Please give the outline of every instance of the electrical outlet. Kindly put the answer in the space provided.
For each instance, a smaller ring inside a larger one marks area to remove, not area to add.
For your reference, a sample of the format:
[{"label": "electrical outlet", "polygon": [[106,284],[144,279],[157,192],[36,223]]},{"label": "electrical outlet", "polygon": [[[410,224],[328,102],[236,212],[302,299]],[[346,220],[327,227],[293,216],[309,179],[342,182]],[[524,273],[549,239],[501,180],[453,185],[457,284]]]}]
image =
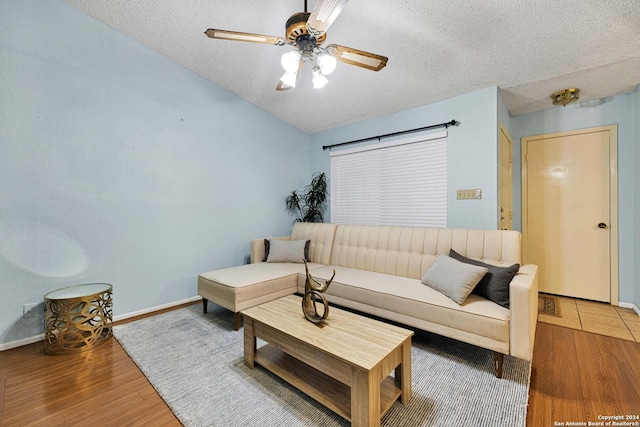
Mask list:
[{"label": "electrical outlet", "polygon": [[457,190],[457,199],[459,200],[480,199],[482,198],[482,189],[463,189],[461,190]]},{"label": "electrical outlet", "polygon": [[35,317],[36,315],[36,309],[38,305],[38,303],[29,303],[31,304],[27,304],[23,305],[23,318],[28,318]]}]

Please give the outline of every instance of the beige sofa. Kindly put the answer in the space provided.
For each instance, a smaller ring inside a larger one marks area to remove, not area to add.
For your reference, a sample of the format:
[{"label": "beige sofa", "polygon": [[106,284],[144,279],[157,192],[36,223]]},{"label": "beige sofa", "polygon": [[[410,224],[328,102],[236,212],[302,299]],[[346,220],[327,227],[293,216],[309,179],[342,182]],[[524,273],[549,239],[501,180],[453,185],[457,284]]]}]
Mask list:
[{"label": "beige sofa", "polygon": [[[503,354],[531,361],[537,317],[538,289],[537,282],[537,265],[522,265],[509,284],[509,309],[472,293],[461,306],[445,295],[421,283],[421,279],[440,255],[448,255],[451,249],[467,257],[495,266],[508,266],[521,263],[521,234],[516,231],[456,229],[295,223],[291,236],[277,238],[295,240],[309,240],[310,273],[317,279],[328,279],[335,268],[336,275],[325,295],[329,302],[465,342],[494,351],[496,363],[496,375],[501,376]],[[264,239],[251,241],[251,264],[203,273],[198,278],[198,293],[202,296],[205,313],[208,299],[236,313],[236,330],[239,325],[239,312],[244,309],[294,292],[303,293],[305,280],[304,264],[262,262],[265,252]]]}]

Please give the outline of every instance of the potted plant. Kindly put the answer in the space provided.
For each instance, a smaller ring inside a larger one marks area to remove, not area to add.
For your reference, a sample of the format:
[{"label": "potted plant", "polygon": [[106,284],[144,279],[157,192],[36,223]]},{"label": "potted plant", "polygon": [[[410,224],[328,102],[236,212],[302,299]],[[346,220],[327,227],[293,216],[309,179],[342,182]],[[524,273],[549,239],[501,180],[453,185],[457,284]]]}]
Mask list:
[{"label": "potted plant", "polygon": [[285,201],[287,210],[291,216],[295,217],[295,222],[324,222],[324,213],[327,196],[328,195],[327,188],[326,176],[324,172],[315,172],[312,177],[311,183],[305,187],[304,191],[299,194],[297,190],[293,190],[287,197]]}]

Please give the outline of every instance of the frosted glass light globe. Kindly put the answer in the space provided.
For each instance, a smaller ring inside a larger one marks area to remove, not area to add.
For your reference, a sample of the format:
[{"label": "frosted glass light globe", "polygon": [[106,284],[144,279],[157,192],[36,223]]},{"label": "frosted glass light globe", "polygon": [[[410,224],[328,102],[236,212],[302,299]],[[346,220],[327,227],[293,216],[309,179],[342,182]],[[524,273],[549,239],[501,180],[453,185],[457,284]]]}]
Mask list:
[{"label": "frosted glass light globe", "polygon": [[328,83],[328,79],[322,74],[319,68],[315,68],[312,72],[313,76],[312,81],[314,89],[318,89],[323,87]]},{"label": "frosted glass light globe", "polygon": [[297,73],[293,73],[285,72],[283,76],[282,76],[280,80],[286,85],[290,87],[295,88],[296,84],[296,79]]},{"label": "frosted glass light globe", "polygon": [[325,53],[322,53],[317,56],[317,62],[322,72],[325,76],[330,75],[334,71],[336,67],[337,61],[334,57]]},{"label": "frosted glass light globe", "polygon": [[281,64],[285,70],[289,73],[296,73],[299,67],[300,57],[300,53],[297,51],[290,51],[282,55],[281,60]]}]

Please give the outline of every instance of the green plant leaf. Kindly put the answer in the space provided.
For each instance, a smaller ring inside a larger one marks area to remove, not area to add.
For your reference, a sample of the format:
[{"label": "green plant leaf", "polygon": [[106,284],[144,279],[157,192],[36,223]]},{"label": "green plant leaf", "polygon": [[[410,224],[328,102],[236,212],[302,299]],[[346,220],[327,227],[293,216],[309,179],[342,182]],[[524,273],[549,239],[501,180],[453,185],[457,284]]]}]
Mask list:
[{"label": "green plant leaf", "polygon": [[298,216],[294,221],[311,222],[324,222],[324,212],[326,205],[326,200],[328,195],[326,177],[325,172],[315,172],[312,177],[311,183],[305,187],[304,191],[300,194],[294,189],[285,200],[287,210],[291,216]]}]

